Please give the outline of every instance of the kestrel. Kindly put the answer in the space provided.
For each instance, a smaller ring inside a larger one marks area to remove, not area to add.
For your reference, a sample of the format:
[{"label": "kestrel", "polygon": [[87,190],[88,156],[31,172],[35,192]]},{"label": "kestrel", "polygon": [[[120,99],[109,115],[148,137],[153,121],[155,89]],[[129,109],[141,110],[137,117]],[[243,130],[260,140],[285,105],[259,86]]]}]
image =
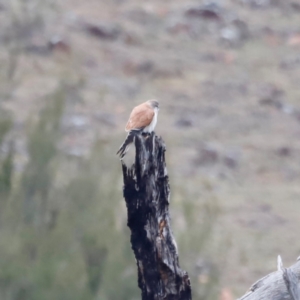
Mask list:
[{"label": "kestrel", "polygon": [[125,155],[128,149],[130,144],[133,143],[135,135],[138,133],[149,133],[153,132],[157,122],[157,118],[159,109],[159,105],[158,101],[154,100],[149,100],[133,108],[126,126],[125,130],[128,134],[124,142],[119,149],[117,153],[122,160]]}]

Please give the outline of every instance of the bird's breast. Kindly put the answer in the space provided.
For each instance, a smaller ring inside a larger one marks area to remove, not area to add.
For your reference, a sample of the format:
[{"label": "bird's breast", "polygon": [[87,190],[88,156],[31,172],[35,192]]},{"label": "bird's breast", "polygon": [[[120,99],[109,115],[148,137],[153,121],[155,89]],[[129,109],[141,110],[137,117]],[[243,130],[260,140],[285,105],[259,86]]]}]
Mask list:
[{"label": "bird's breast", "polygon": [[154,115],[152,120],[150,124],[143,129],[143,132],[148,133],[149,133],[153,132],[157,123],[158,110],[159,109],[155,108]]}]

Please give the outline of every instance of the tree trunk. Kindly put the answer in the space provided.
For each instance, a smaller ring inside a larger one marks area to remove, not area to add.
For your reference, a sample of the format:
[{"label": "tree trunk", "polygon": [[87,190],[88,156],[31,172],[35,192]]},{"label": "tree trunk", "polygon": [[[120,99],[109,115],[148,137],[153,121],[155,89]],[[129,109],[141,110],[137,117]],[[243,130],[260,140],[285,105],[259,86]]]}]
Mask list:
[{"label": "tree trunk", "polygon": [[282,264],[280,256],[278,258],[278,271],[271,273],[254,283],[246,294],[238,300],[268,300],[266,299],[275,300],[300,300],[300,262],[299,258],[295,264],[288,268],[283,268]]},{"label": "tree trunk", "polygon": [[179,263],[177,246],[170,227],[169,204],[170,189],[165,161],[165,143],[153,133],[146,136],[139,134],[135,136],[134,144],[136,149],[135,162],[131,167],[127,167],[122,160],[124,186],[123,190],[128,212],[128,226],[131,231],[131,243],[137,263],[138,273],[138,285],[142,292],[142,300],[191,300],[191,288],[188,273],[179,268]]}]

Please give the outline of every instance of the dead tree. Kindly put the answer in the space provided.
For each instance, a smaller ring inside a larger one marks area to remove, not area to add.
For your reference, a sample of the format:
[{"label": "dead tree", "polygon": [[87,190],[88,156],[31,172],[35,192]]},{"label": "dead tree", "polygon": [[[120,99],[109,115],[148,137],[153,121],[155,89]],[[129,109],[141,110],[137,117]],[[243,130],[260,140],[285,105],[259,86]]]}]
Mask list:
[{"label": "dead tree", "polygon": [[246,294],[237,300],[264,300],[268,299],[277,300],[300,300],[300,257],[298,258],[297,263],[288,268],[284,268],[282,264],[281,257],[278,255],[277,271],[269,274],[261,279],[254,283]]},{"label": "dead tree", "polygon": [[147,136],[137,134],[134,141],[136,151],[135,158],[135,162],[131,167],[127,167],[122,160],[123,179],[124,183],[123,192],[127,207],[128,215],[128,222],[127,224],[131,231],[131,245],[136,259],[138,271],[138,285],[142,293],[142,300],[191,300],[191,288],[188,273],[179,268],[179,263],[177,246],[170,227],[169,204],[170,189],[165,160],[165,143],[153,133]]}]

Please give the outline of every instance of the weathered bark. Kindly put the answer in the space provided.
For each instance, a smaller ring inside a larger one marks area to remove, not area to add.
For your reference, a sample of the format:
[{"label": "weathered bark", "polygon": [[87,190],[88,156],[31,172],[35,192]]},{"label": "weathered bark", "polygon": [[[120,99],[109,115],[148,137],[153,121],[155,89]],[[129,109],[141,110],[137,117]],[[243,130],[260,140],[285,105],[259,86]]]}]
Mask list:
[{"label": "weathered bark", "polygon": [[138,284],[142,292],[142,300],[191,300],[191,290],[190,281],[187,272],[180,269],[179,264],[177,246],[170,227],[169,204],[170,189],[165,161],[165,145],[161,138],[160,138],[153,133],[147,137],[137,133],[134,143],[136,148],[135,163],[129,169],[122,161],[122,165],[124,182],[124,197],[126,202],[128,213],[128,226],[131,231],[131,243],[137,263],[138,271]]},{"label": "weathered bark", "polygon": [[282,264],[280,256],[278,258],[278,271],[271,273],[254,283],[246,294],[238,300],[284,300],[300,300],[300,262],[299,258],[295,264],[288,268],[283,268]]}]

